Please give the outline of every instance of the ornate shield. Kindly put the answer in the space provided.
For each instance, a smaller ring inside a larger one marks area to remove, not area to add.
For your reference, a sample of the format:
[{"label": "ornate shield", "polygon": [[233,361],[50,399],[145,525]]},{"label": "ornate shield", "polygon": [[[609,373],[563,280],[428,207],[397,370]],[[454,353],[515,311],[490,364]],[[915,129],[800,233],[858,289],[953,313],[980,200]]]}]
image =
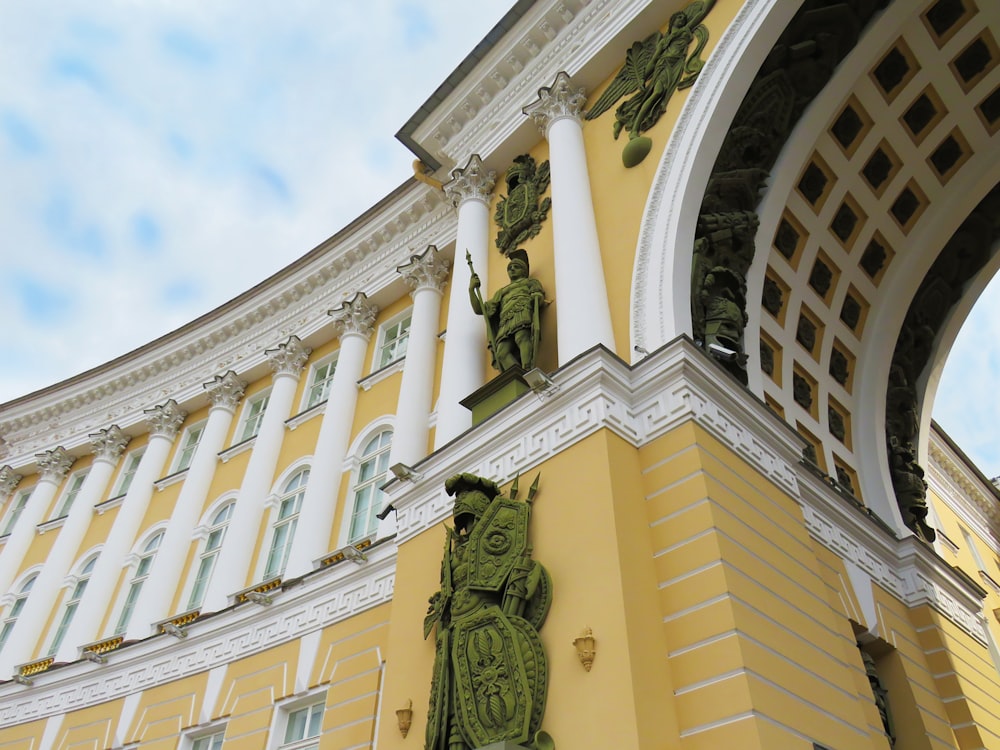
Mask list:
[{"label": "ornate shield", "polygon": [[537,198],[533,185],[529,183],[522,183],[513,188],[509,193],[504,204],[504,228],[516,231],[522,222],[530,219],[530,214],[536,208]]},{"label": "ornate shield", "polygon": [[469,547],[471,552],[469,578],[469,587],[476,590],[499,591],[507,579],[514,565],[526,552],[529,509],[525,503],[516,502],[499,495],[490,504],[470,536]]}]

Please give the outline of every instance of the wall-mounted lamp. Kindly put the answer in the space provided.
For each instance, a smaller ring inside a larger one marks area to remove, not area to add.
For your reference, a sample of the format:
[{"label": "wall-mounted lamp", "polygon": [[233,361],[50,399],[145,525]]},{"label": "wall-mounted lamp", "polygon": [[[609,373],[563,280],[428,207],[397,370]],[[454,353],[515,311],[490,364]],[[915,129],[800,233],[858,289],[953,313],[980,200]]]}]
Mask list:
[{"label": "wall-mounted lamp", "polygon": [[12,674],[12,680],[16,683],[21,685],[30,687],[34,684],[33,680],[20,674]]},{"label": "wall-mounted lamp", "polygon": [[540,369],[536,367],[523,373],[522,377],[525,382],[536,394],[553,393],[559,389],[553,380]]},{"label": "wall-mounted lamp", "polygon": [[107,657],[90,650],[85,650],[81,654],[82,658],[91,662],[102,665],[107,663]]},{"label": "wall-mounted lamp", "polygon": [[263,592],[257,591],[250,591],[245,594],[246,599],[256,604],[263,606],[270,606],[273,602],[273,598],[269,595]]},{"label": "wall-mounted lamp", "polygon": [[398,726],[400,732],[403,738],[405,739],[411,726],[413,713],[412,706],[412,700],[408,699],[406,707],[396,710]]},{"label": "wall-mounted lamp", "polygon": [[403,463],[398,463],[389,467],[394,476],[401,481],[406,481],[415,482],[422,478],[421,474],[411,467]]},{"label": "wall-mounted lamp", "polygon": [[576,649],[578,658],[586,671],[590,672],[596,653],[596,640],[593,635],[591,628],[588,626],[582,635],[573,640],[573,644]]},{"label": "wall-mounted lamp", "polygon": [[187,632],[182,628],[172,622],[166,622],[159,625],[162,632],[169,634],[179,639],[187,638]]},{"label": "wall-mounted lamp", "polygon": [[390,512],[397,512],[393,504],[389,502],[378,514],[377,512],[376,516],[380,521],[384,521],[388,516]]},{"label": "wall-mounted lamp", "polygon": [[360,566],[369,560],[366,554],[352,545],[348,545],[337,551],[344,555],[344,558]]}]

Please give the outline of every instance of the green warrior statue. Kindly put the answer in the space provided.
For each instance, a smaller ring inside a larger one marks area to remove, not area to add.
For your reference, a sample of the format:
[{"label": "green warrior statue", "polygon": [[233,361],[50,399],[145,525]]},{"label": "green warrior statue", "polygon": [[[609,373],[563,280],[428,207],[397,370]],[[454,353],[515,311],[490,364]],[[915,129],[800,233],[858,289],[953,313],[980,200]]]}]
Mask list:
[{"label": "green warrior statue", "polygon": [[529,278],[529,265],[527,253],[522,248],[509,252],[507,270],[510,283],[498,290],[490,300],[484,300],[480,292],[481,282],[471,265],[471,258],[466,254],[472,272],[470,282],[470,300],[474,313],[485,316],[490,348],[492,352],[494,368],[502,372],[516,366],[529,370],[535,366],[540,338],[539,316],[545,298],[542,286],[537,279]]},{"label": "green warrior statue", "polygon": [[465,472],[447,479],[445,490],[454,497],[454,529],[448,529],[441,569],[441,589],[432,596],[424,625],[425,639],[436,628],[435,656],[425,750],[469,750],[501,742],[540,748],[554,748],[551,738],[540,729],[547,693],[547,662],[538,633],[548,611],[552,594],[551,579],[543,566],[532,559],[527,536],[531,505],[538,486],[537,476],[524,502],[517,502],[517,481],[506,497],[495,482]]}]

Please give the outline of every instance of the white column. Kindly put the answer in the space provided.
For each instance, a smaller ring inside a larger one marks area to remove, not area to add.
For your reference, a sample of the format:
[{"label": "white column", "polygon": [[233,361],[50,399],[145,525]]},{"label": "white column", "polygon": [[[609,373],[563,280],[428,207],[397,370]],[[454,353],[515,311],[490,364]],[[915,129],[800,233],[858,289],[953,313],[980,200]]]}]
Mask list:
[{"label": "white column", "polygon": [[147,622],[159,622],[174,614],[169,610],[179,585],[191,544],[193,531],[199,521],[218,462],[218,454],[222,449],[238,404],[244,393],[246,384],[231,370],[204,385],[211,403],[208,419],[194,453],[155,559],[155,563],[137,602],[137,611],[147,613]]},{"label": "white column", "polygon": [[285,422],[290,416],[298,379],[311,350],[293,335],[288,341],[266,352],[273,374],[273,383],[270,395],[241,485],[232,517],[206,594],[203,611],[217,611],[227,606],[229,595],[244,588],[252,558],[266,499],[269,494],[286,428]]},{"label": "white column", "polygon": [[552,87],[539,89],[539,100],[522,109],[542,130],[549,142],[556,288],[555,293],[558,333],[558,359],[560,364],[600,343],[615,352],[613,331],[591,194],[581,120],[582,109],[586,99],[583,89],[573,89],[566,72],[559,72]]},{"label": "white column", "polygon": [[342,476],[342,469],[348,451],[358,395],[358,381],[362,375],[368,343],[373,333],[378,308],[367,300],[365,293],[359,293],[335,310],[329,311],[339,332],[340,348],[333,378],[315,449],[309,478],[302,504],[294,542],[286,569],[286,577],[296,577],[312,570],[312,561],[328,553]]},{"label": "white column", "polygon": [[422,254],[412,256],[408,262],[396,268],[412,291],[413,308],[405,361],[397,404],[395,426],[390,455],[390,465],[401,462],[413,465],[428,454],[429,420],[432,406],[433,386],[436,364],[438,324],[444,285],[448,274],[448,261],[441,257],[436,247],[431,245]]},{"label": "white column", "polygon": [[488,288],[489,223],[489,204],[496,177],[495,171],[486,171],[479,155],[473,154],[465,168],[453,170],[451,180],[442,187],[458,211],[457,237],[450,292],[446,338],[436,422],[434,448],[439,448],[471,427],[471,412],[458,403],[486,382],[487,370],[486,358],[487,340],[484,319],[472,311],[468,292],[470,272],[466,256],[467,251],[484,288]]},{"label": "white column", "polygon": [[[64,640],[73,649],[99,638],[99,629],[110,606],[120,578],[123,564],[133,545],[154,490],[153,484],[160,476],[177,432],[187,415],[171,398],[165,404],[145,411],[150,433],[148,442],[127,492],[117,512],[116,518],[95,565],[83,597]],[[148,622],[144,624],[143,636],[148,635]]]},{"label": "white column", "polygon": [[[63,588],[62,584],[74,564],[81,542],[89,527],[94,505],[98,503],[106,490],[119,459],[130,439],[116,424],[90,436],[95,458],[79,492],[73,503],[48,556],[0,656],[0,675],[10,674],[15,664],[30,661],[33,657],[36,643],[45,636],[44,627],[53,609],[57,605]],[[75,649],[71,649],[66,661],[76,659]],[[57,612],[53,622],[58,622],[62,612]]]},{"label": "white column", "polygon": [[11,466],[7,465],[0,467],[0,503],[5,502],[12,494],[23,477],[19,474],[15,472]]},{"label": "white column", "polygon": [[24,557],[36,535],[36,528],[46,510],[50,505],[58,488],[76,459],[67,453],[63,447],[59,447],[36,455],[40,478],[8,537],[0,556],[0,593],[7,591],[20,570]]}]

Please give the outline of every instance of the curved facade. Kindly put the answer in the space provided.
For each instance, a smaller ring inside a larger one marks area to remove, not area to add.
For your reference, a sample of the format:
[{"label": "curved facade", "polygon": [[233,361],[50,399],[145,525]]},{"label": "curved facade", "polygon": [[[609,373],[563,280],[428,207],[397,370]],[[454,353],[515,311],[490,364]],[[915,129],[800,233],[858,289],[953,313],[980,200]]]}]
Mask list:
[{"label": "curved facade", "polygon": [[[529,552],[550,575],[551,608],[538,632],[548,665],[543,727],[559,746],[653,748],[1000,748],[1000,494],[929,420],[937,374],[966,313],[1000,263],[995,222],[1000,166],[1000,5],[969,0],[866,2],[756,0],[658,4],[640,0],[521,1],[397,134],[427,169],[277,275],[204,317],[100,368],[0,406],[0,746],[55,748],[402,748],[423,742],[436,651],[421,627],[442,575],[442,523],[454,525],[446,479],[466,471],[509,488],[533,480]],[[534,370],[495,378],[486,327],[469,300],[472,267],[487,301],[508,282],[503,237],[516,238],[544,292],[528,315]],[[655,55],[655,76],[608,104],[630,56]],[[666,42],[642,52],[654,31]]]}]

